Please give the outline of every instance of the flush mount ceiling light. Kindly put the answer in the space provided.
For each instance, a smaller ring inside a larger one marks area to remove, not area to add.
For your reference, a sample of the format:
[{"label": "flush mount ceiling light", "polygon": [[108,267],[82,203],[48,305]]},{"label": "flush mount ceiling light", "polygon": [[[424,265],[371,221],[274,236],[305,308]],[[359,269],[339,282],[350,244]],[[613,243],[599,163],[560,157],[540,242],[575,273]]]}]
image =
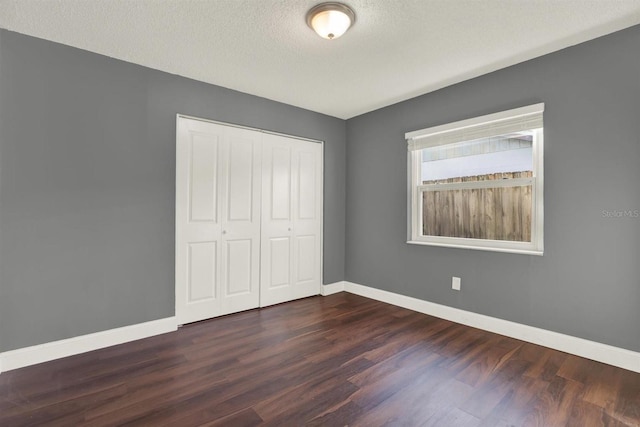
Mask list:
[{"label": "flush mount ceiling light", "polygon": [[306,18],[308,25],[320,36],[329,40],[337,38],[343,35],[355,21],[355,14],[353,10],[344,4],[335,2],[327,2],[316,5],[308,11]]}]

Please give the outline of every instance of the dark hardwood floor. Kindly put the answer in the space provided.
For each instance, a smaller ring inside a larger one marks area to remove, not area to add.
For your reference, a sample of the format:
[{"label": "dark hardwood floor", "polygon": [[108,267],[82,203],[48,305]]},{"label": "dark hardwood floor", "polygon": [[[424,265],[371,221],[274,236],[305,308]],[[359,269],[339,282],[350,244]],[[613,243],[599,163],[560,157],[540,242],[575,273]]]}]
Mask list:
[{"label": "dark hardwood floor", "polygon": [[417,313],[347,293],[316,297],[185,326],[176,332],[0,374],[0,426],[50,425],[63,426],[111,426],[115,425],[174,426],[388,426],[640,426],[640,374]]}]

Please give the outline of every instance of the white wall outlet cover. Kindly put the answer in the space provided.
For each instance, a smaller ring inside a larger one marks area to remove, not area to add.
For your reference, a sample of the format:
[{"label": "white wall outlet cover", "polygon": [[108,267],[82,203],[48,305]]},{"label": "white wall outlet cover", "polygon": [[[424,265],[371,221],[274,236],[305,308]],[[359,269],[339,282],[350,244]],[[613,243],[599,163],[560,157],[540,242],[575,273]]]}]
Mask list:
[{"label": "white wall outlet cover", "polygon": [[454,277],[456,276],[452,277],[452,289],[456,290],[460,290],[461,286],[461,279],[458,277]]}]

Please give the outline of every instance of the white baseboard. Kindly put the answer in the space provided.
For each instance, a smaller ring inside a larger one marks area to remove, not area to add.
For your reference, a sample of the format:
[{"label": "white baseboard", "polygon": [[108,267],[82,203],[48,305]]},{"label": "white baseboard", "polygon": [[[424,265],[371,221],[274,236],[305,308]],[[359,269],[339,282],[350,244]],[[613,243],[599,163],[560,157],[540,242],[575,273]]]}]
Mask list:
[{"label": "white baseboard", "polygon": [[[323,296],[345,291],[440,318],[540,345],[640,373],[640,353],[592,341],[492,317],[442,305],[345,281],[323,285],[321,292]],[[62,340],[0,353],[0,372],[16,369],[136,340],[177,330],[177,318],[171,317]]]},{"label": "white baseboard", "polygon": [[509,321],[446,306],[394,293],[344,281],[344,290],[348,292],[447,320],[536,344],[640,373],[640,353],[572,336]]},{"label": "white baseboard", "polygon": [[90,351],[112,346],[177,330],[177,321],[175,317],[171,317],[142,323],[94,333],[9,351],[0,354],[0,372],[12,370]]},{"label": "white baseboard", "polygon": [[344,291],[345,289],[345,283],[347,282],[342,281],[329,284],[323,285],[321,289],[321,294],[322,296],[326,296],[340,292]]}]

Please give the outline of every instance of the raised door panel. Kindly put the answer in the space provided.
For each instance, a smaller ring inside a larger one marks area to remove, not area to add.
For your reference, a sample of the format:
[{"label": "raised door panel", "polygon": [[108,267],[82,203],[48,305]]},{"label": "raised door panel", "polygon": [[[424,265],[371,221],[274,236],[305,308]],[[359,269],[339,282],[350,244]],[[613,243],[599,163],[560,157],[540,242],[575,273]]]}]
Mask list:
[{"label": "raised door panel", "polygon": [[245,139],[243,140],[232,140],[229,149],[228,188],[229,194],[227,212],[227,221],[251,221],[253,217],[253,213],[254,185],[253,181],[254,175],[254,141]]},{"label": "raised door panel", "polygon": [[253,243],[251,239],[245,239],[241,240],[226,241],[227,265],[226,269],[228,277],[225,296],[236,296],[250,294],[252,291],[252,277],[251,272],[253,268],[253,253],[252,249]]},{"label": "raised door panel", "polygon": [[187,304],[198,303],[217,298],[217,273],[216,265],[217,253],[216,242],[200,242],[189,244],[188,257],[188,295]]},{"label": "raised door panel", "polygon": [[296,282],[300,284],[306,282],[312,281],[316,279],[316,269],[317,257],[316,244],[317,236],[313,235],[303,235],[301,236],[296,236],[296,255],[297,259],[296,268]]},{"label": "raised door panel", "polygon": [[190,131],[189,134],[189,177],[188,181],[189,189],[188,195],[189,203],[189,218],[191,222],[217,222],[217,206],[218,158],[219,136],[214,134],[208,134]]},{"label": "raised door panel", "polygon": [[280,237],[278,238],[271,238],[269,241],[269,253],[264,255],[269,258],[267,280],[266,287],[273,288],[291,285],[290,284],[291,258],[290,248],[291,246],[290,237]]},{"label": "raised door panel", "polygon": [[317,191],[317,168],[319,167],[317,159],[315,159],[313,152],[298,152],[298,199],[297,207],[298,219],[315,219],[317,214],[316,209],[317,203],[316,201],[318,196]]},{"label": "raised door panel", "polygon": [[271,165],[270,178],[271,184],[269,189],[271,220],[290,220],[291,204],[291,149],[287,146],[274,146],[271,151]]}]

